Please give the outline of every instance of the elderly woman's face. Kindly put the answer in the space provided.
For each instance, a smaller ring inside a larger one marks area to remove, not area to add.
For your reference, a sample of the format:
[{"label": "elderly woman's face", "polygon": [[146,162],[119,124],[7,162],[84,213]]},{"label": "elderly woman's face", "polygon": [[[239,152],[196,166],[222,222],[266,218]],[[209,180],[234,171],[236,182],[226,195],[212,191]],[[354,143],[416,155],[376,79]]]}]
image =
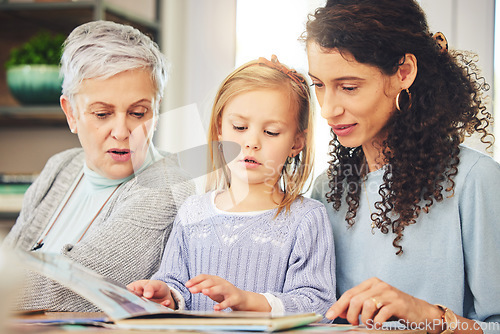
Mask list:
[{"label": "elderly woman's face", "polygon": [[156,122],[153,107],[156,103],[155,98],[155,89],[149,72],[144,70],[133,70],[120,73],[106,80],[94,79],[84,80],[79,91],[75,96],[75,106],[77,110],[72,112],[67,100],[63,95],[61,102],[71,128],[77,133],[82,146],[85,152],[87,166],[92,170],[110,179],[119,179],[129,176],[143,164]]}]

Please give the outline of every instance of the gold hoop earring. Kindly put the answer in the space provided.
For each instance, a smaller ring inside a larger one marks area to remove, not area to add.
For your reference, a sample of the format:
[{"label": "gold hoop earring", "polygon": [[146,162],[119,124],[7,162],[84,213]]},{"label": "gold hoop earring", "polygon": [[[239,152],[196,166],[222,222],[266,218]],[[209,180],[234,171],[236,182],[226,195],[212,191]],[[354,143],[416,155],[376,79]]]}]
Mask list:
[{"label": "gold hoop earring", "polygon": [[[408,105],[407,109],[409,109],[410,108],[412,104],[411,97],[411,92],[410,94],[409,89],[405,89],[406,92],[408,96]],[[397,94],[395,104],[396,102],[396,109],[399,111],[401,111],[400,105],[399,103],[400,95],[402,91],[401,91]]]}]

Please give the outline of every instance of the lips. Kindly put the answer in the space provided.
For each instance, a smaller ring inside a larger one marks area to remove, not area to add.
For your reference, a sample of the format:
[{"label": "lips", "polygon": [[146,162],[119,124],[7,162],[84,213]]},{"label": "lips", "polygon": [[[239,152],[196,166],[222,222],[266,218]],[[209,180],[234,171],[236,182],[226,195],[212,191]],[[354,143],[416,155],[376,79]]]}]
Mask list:
[{"label": "lips", "polygon": [[247,156],[242,159],[241,162],[243,162],[247,168],[255,168],[261,165],[262,164],[258,162],[257,159],[251,156]]},{"label": "lips", "polygon": [[125,162],[131,159],[131,153],[130,149],[123,149],[113,148],[109,150],[108,149],[107,153],[110,154],[111,158],[116,161],[119,162]]},{"label": "lips", "polygon": [[333,128],[332,129],[337,136],[346,136],[350,134],[355,128],[357,125],[357,123],[353,123],[351,124],[345,124],[329,125]]}]

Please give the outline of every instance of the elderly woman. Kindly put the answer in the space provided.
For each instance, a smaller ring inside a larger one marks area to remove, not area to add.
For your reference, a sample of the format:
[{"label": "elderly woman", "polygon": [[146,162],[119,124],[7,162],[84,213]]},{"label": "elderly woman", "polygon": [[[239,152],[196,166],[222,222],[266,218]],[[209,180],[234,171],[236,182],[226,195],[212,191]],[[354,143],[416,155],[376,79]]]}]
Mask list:
[{"label": "elderly woman", "polygon": [[[132,27],[104,21],[95,21],[78,26],[67,38],[64,47],[61,72],[64,78],[60,102],[71,131],[78,135],[82,148],[68,150],[51,157],[40,175],[26,193],[20,215],[4,242],[4,246],[28,251],[61,253],[111,279],[123,284],[152,275],[157,269],[178,207],[188,195],[194,194],[194,186],[187,178],[172,155],[159,153],[154,147],[151,140],[158,120],[159,108],[167,77],[167,64],[157,45],[151,39]],[[96,309],[92,304],[54,282],[30,272],[27,285],[19,296],[18,309],[45,309],[63,311],[92,311]]]}]

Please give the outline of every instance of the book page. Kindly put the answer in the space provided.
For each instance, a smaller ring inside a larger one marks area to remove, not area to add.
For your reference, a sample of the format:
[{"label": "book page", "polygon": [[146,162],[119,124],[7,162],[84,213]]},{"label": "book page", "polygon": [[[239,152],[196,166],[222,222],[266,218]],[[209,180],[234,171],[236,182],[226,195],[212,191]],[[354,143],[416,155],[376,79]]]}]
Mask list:
[{"label": "book page", "polygon": [[21,262],[25,267],[53,280],[77,293],[98,307],[113,320],[126,318],[148,314],[165,313],[170,313],[174,311],[159,304],[140,297],[129,291],[126,287],[87,268],[73,261],[61,254],[55,254],[31,252],[16,252],[15,254],[20,258]]}]

